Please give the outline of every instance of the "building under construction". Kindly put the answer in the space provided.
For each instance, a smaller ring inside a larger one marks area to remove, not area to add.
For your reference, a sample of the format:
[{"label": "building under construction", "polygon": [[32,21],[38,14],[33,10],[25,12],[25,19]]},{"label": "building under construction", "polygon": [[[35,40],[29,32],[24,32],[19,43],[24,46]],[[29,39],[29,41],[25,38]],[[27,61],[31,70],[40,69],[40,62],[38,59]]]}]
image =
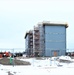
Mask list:
[{"label": "building under construction", "polygon": [[[34,25],[34,30],[31,32],[30,30],[28,34],[27,32],[25,36],[26,42],[26,49],[27,55],[42,56],[56,56],[65,55],[66,53],[66,28],[69,26],[65,23],[58,23],[50,22],[46,21],[48,22],[42,22],[37,24],[39,25],[35,26]],[[32,38],[30,38],[31,35],[30,34],[32,33]],[[32,43],[31,45],[29,44]],[[31,40],[32,39],[32,42]]]},{"label": "building under construction", "polygon": [[33,31],[31,30],[28,32],[26,32],[25,39],[26,39],[25,42],[26,54],[28,56],[32,56],[33,54]]}]

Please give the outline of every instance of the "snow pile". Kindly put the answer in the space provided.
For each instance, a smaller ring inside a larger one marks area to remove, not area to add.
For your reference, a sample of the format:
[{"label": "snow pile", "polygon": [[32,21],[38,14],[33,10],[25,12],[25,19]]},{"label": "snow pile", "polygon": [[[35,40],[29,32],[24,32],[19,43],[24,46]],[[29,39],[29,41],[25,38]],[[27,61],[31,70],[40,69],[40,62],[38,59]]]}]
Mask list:
[{"label": "snow pile", "polygon": [[72,59],[68,56],[60,56],[59,59],[61,60],[65,60],[72,61]]},{"label": "snow pile", "polygon": [[58,57],[51,57],[50,60],[55,61],[53,60],[58,60],[60,58]]},{"label": "snow pile", "polygon": [[56,63],[58,62],[56,61],[51,61],[50,58],[48,60],[47,58],[42,60],[38,60],[35,58],[31,58],[27,59],[21,59],[19,60],[27,61],[31,63],[31,66],[42,67],[49,66],[53,65],[51,66],[56,66],[57,67]]},{"label": "snow pile", "polygon": [[[50,58],[46,59],[48,58],[42,60],[38,60],[35,58],[24,59],[20,59],[20,60],[27,61],[31,63],[31,66],[41,67],[45,67],[49,66],[50,68],[50,66],[57,67],[65,66],[66,68],[71,62],[72,64],[72,59],[70,57],[66,56],[61,56],[59,57],[54,57]],[[59,60],[59,61],[58,62],[58,60]],[[63,62],[60,62],[61,61]]]}]

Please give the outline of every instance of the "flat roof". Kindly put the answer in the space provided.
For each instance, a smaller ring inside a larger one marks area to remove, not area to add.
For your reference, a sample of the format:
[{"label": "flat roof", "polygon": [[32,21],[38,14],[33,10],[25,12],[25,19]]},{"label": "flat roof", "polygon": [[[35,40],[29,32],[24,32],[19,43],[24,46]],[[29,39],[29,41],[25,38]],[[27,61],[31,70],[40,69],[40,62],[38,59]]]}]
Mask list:
[{"label": "flat roof", "polygon": [[26,32],[24,39],[26,38],[29,33],[30,32]]},{"label": "flat roof", "polygon": [[68,25],[69,24],[62,22],[54,22],[48,21],[45,21],[38,23],[44,26],[46,25],[53,26],[57,26],[55,25],[60,26],[65,26],[67,29]]},{"label": "flat roof", "polygon": [[25,35],[24,39],[28,36],[26,35],[33,33],[33,30],[29,30],[31,31],[27,31]]}]

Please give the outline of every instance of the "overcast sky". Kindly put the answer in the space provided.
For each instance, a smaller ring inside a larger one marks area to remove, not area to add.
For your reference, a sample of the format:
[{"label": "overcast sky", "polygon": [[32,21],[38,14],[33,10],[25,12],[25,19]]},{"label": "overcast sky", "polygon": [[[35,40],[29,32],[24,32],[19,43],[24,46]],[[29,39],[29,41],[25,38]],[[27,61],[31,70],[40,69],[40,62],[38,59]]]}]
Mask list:
[{"label": "overcast sky", "polygon": [[57,21],[64,22],[68,23],[69,27],[67,29],[67,49],[74,49],[74,25],[73,27],[74,23],[74,1],[72,0],[0,0],[0,48],[25,48],[25,42],[24,38],[26,31],[31,30],[29,29],[33,29],[34,25],[35,25],[39,22],[46,21],[55,21],[55,22]]}]

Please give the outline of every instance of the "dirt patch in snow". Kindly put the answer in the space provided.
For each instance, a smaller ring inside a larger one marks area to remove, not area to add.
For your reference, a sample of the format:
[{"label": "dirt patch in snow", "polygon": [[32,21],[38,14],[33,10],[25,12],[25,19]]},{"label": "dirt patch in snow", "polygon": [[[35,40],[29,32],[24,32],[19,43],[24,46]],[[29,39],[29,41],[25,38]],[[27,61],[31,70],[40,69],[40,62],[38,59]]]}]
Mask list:
[{"label": "dirt patch in snow", "polygon": [[9,58],[3,58],[1,59],[0,60],[0,64],[7,65],[14,65],[12,64],[17,65],[31,65],[30,62],[18,60],[16,59],[13,60],[12,58],[11,63]]}]

